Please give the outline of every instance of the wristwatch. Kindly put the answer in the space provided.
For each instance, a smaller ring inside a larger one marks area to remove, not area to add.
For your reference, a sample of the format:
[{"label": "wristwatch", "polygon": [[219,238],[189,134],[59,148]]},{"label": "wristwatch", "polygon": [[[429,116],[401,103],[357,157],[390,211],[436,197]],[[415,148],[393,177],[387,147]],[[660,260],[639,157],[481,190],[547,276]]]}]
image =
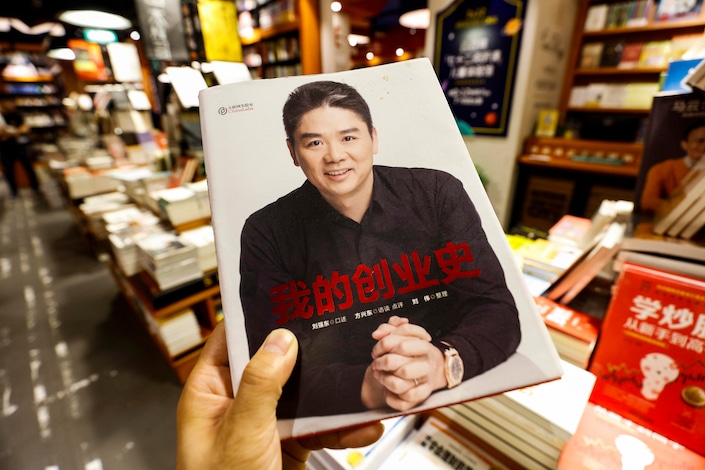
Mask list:
[{"label": "wristwatch", "polygon": [[464,364],[457,350],[449,343],[441,341],[441,343],[444,347],[445,362],[444,367],[445,376],[448,384],[447,387],[450,389],[458,385],[462,382],[464,374]]}]

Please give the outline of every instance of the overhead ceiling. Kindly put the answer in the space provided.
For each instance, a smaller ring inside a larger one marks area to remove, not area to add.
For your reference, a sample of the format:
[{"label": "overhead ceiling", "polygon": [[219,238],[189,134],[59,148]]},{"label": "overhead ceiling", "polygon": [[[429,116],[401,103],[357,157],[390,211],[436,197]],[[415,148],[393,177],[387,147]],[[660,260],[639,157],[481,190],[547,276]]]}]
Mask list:
[{"label": "overhead ceiling", "polygon": [[[60,13],[66,10],[83,9],[99,9],[120,14],[132,20],[137,25],[137,16],[134,0],[1,0],[0,9],[0,18],[17,18],[30,28],[46,22],[55,21]],[[408,10],[411,4],[425,6],[426,0],[341,0],[343,10],[350,15],[353,25],[368,25],[372,30],[385,31],[398,27],[398,17],[403,8]],[[0,42],[42,42],[44,35],[31,35],[25,34],[12,27],[9,32],[0,32]]]}]

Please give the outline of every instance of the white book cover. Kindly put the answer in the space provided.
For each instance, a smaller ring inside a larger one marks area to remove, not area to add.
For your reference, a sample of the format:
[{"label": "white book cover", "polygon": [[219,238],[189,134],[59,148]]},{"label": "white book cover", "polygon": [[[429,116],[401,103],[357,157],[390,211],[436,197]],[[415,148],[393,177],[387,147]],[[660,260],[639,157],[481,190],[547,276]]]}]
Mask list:
[{"label": "white book cover", "polygon": [[471,159],[429,60],[415,60],[337,73],[252,81],[211,87],[200,92],[200,117],[233,385],[236,390],[246,363],[270,331],[281,326],[294,332],[300,342],[300,360],[284,390],[277,410],[280,437],[300,436],[454,404],[559,378],[562,372],[558,356],[520,272]]}]

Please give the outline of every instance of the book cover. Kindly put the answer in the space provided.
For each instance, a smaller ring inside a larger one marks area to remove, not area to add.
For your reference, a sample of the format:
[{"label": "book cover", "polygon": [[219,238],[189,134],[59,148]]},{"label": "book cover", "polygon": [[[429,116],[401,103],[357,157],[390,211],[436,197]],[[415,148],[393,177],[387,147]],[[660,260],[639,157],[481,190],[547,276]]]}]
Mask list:
[{"label": "book cover", "polygon": [[601,56],[599,67],[617,67],[620,62],[625,42],[623,41],[609,41],[604,44]]},{"label": "book cover", "polygon": [[[501,227],[494,214],[429,60],[422,59],[338,73],[235,83],[208,88],[199,94],[204,150],[233,383],[236,389],[246,363],[272,329],[284,326],[298,335],[301,358],[284,390],[278,411],[280,437],[299,436],[444,406],[555,378],[562,374],[558,357],[525,285]],[[393,371],[384,365],[393,346],[411,341],[421,354],[412,358],[400,353],[398,359],[420,366]],[[448,366],[448,373],[429,375],[432,362],[439,372]]]},{"label": "book cover", "polygon": [[670,440],[657,433],[599,405],[588,403],[586,407],[576,433],[564,448],[558,463],[558,470],[632,469],[691,470],[705,468],[705,458]]},{"label": "book cover", "polygon": [[654,96],[644,137],[644,148],[635,185],[634,202],[634,212],[637,216],[638,221],[648,221],[663,200],[667,200],[690,170],[690,167],[699,161],[703,151],[698,148],[698,142],[705,138],[705,99],[698,93],[661,93]]},{"label": "book cover", "polygon": [[591,401],[615,412],[700,454],[705,454],[705,361],[703,357],[705,314],[703,310],[705,295],[705,280],[663,271],[629,263],[625,263],[616,284],[616,288],[605,316],[598,341],[589,369],[597,378]]},{"label": "book cover", "polygon": [[584,25],[584,31],[598,31],[604,28],[607,22],[608,10],[609,4],[599,4],[597,5],[591,5],[588,9]]},{"label": "book cover", "polygon": [[649,41],[644,44],[639,60],[638,66],[641,68],[657,68],[666,67],[671,50],[670,41]]},{"label": "book cover", "polygon": [[537,118],[537,121],[535,135],[543,137],[554,137],[558,128],[559,118],[559,111],[556,109],[544,109],[539,111]]},{"label": "book cover", "polygon": [[626,222],[614,221],[609,226],[597,245],[590,250],[586,250],[586,254],[580,258],[553,283],[544,295],[551,300],[564,304],[569,304],[612,260],[618,251],[626,229]]},{"label": "book cover", "polygon": [[604,47],[604,43],[600,42],[595,42],[591,43],[584,44],[581,50],[580,68],[598,68],[600,64]]},{"label": "book cover", "polygon": [[[602,320],[591,315],[573,309],[542,296],[536,296],[535,300],[540,314],[549,328],[549,332],[556,343],[562,342],[575,350],[575,354],[569,350],[562,354],[561,347],[557,344],[558,351],[564,359],[568,360],[567,356],[574,360],[572,362],[584,368],[588,366],[590,357],[598,338]],[[571,343],[557,338],[553,331],[565,338],[573,339]]]},{"label": "book cover", "polygon": [[677,21],[693,19],[699,17],[702,4],[702,0],[660,0],[655,14],[655,20],[661,22]]},{"label": "book cover", "polygon": [[622,69],[630,69],[638,67],[644,43],[640,42],[635,42],[633,43],[629,43],[624,46],[620,60],[616,67]]},{"label": "book cover", "polygon": [[565,214],[561,219],[549,229],[549,240],[573,246],[582,246],[585,237],[591,230],[592,220],[588,218],[576,216],[569,214]]}]

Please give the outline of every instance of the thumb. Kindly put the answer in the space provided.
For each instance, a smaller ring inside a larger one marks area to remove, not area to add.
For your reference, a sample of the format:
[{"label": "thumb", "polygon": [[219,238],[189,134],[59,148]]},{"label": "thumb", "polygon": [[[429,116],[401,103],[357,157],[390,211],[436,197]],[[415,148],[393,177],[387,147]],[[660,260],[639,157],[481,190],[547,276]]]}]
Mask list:
[{"label": "thumb", "polygon": [[271,439],[276,431],[276,407],[282,392],[282,388],[290,376],[296,362],[298,350],[298,344],[293,333],[285,329],[278,329],[271,332],[255,355],[250,360],[243,373],[242,378],[227,417],[223,423],[223,427],[232,427],[226,434],[233,437],[238,445],[253,439]]}]

